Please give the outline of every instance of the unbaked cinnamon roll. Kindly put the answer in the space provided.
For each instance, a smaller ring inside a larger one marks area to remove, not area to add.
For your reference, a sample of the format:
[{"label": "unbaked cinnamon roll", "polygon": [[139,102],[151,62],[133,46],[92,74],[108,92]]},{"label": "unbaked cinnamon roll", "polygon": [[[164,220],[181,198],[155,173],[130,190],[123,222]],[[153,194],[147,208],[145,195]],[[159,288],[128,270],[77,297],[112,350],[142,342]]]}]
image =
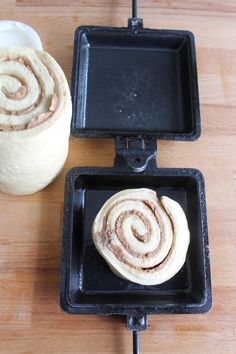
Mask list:
[{"label": "unbaked cinnamon roll", "polygon": [[54,179],[61,169],[67,157],[71,115],[71,101],[69,88],[63,71],[54,59],[46,52],[24,47],[20,48],[7,48],[0,49],[0,191],[16,194],[25,194],[32,193],[44,187]]},{"label": "unbaked cinnamon roll", "polygon": [[183,210],[177,202],[169,198],[164,196],[158,199],[154,190],[141,188],[143,189],[132,189],[124,190],[112,196],[103,206],[96,217],[93,224],[93,237],[94,243],[98,251],[107,262],[113,272],[117,275],[138,284],[149,285],[155,285],[163,283],[173,277],[181,268],[185,261],[189,243],[190,237],[187,220]]}]

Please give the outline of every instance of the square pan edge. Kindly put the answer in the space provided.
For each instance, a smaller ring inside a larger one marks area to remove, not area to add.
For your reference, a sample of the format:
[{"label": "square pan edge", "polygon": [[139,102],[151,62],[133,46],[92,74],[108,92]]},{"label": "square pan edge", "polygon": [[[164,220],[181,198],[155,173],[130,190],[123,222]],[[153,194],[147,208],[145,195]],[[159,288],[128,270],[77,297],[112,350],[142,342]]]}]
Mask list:
[{"label": "square pan edge", "polygon": [[[208,238],[207,221],[205,195],[204,178],[199,170],[193,169],[167,168],[156,169],[154,176],[173,176],[173,175],[186,177],[187,176],[193,177],[197,182],[200,206],[201,224],[201,230],[203,246],[204,285],[204,300],[200,303],[186,305],[178,304],[146,305],[135,305],[101,304],[74,304],[69,301],[69,265],[71,258],[72,226],[73,184],[78,176],[82,174],[88,174],[92,175],[101,174],[117,174],[122,175],[123,173],[116,168],[76,167],[70,170],[67,174],[65,184],[64,216],[63,227],[61,266],[60,299],[61,308],[64,312],[73,314],[88,314],[107,315],[118,314],[122,315],[147,314],[187,314],[204,313],[209,312],[212,306],[212,297],[211,282]],[[148,170],[147,173],[129,173],[129,175],[149,175]]]},{"label": "square pan edge", "polygon": [[76,102],[78,101],[77,96],[78,82],[79,56],[79,49],[81,37],[83,33],[93,31],[100,31],[107,32],[105,31],[122,32],[126,32],[130,29],[127,27],[91,26],[81,26],[76,29],[74,37],[74,46],[73,63],[71,85],[71,94],[73,106],[72,111],[71,132],[74,137],[89,138],[111,138],[118,135],[129,136],[136,136],[142,134],[153,136],[161,140],[195,141],[201,136],[200,111],[200,107],[198,83],[197,66],[196,60],[195,39],[194,35],[191,31],[183,30],[155,29],[143,28],[139,30],[139,34],[145,31],[145,33],[154,33],[166,35],[183,35],[187,37],[190,49],[190,75],[192,90],[191,96],[192,104],[192,114],[194,121],[194,130],[190,133],[165,133],[167,132],[150,134],[141,131],[130,131],[121,133],[121,131],[111,130],[104,131],[96,129],[92,129],[90,130],[76,127],[77,107]]}]

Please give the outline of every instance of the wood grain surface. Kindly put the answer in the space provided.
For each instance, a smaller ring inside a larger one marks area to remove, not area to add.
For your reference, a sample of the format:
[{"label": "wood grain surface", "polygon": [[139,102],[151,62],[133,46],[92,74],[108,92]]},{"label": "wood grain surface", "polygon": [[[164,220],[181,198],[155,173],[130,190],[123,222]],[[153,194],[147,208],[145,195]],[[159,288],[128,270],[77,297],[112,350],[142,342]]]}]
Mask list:
[{"label": "wood grain surface", "polygon": [[[149,329],[141,335],[141,353],[186,353],[231,354],[236,353],[236,4],[235,0],[198,1],[194,0],[170,1],[140,0],[139,15],[143,17],[145,26],[152,28],[186,29],[193,31],[196,37],[202,124],[202,136],[197,142],[191,143],[164,141],[158,142],[158,166],[163,167],[196,167],[204,173],[206,184],[213,293],[213,310],[207,315],[165,315],[149,316]],[[113,166],[114,148],[112,140],[71,139],[69,156],[63,171],[56,181],[44,190],[31,196],[18,197],[0,194],[0,353],[45,353],[85,354],[90,353],[113,354],[132,353],[131,335],[126,329],[122,317],[75,316],[62,313],[59,306],[59,271],[64,179],[67,171],[73,166]],[[0,18],[18,20],[33,26],[41,37],[44,48],[56,58],[70,81],[74,32],[78,24],[124,26],[131,12],[130,1],[124,0],[33,0],[0,0]]]}]

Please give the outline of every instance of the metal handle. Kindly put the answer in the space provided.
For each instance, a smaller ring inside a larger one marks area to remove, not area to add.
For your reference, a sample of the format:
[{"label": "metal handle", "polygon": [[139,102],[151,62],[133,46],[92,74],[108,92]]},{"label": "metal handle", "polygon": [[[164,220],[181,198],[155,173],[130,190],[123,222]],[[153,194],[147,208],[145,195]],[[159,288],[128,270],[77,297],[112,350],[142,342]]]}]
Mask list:
[{"label": "metal handle", "polygon": [[143,27],[143,20],[140,18],[138,16],[137,11],[138,13],[137,6],[137,0],[132,0],[132,17],[128,19],[128,27],[132,30],[137,31],[135,30],[142,29]]},{"label": "metal handle", "polygon": [[133,354],[140,354],[140,333],[137,331],[133,331]]},{"label": "metal handle", "polygon": [[137,14],[137,0],[132,0],[132,18],[137,18],[138,17]]},{"label": "metal handle", "polygon": [[140,354],[140,331],[142,331],[146,330],[148,324],[147,323],[147,319],[146,315],[142,315],[137,313],[135,315],[135,313],[132,315],[127,316],[126,321],[126,325],[128,330],[133,332],[133,354]]}]

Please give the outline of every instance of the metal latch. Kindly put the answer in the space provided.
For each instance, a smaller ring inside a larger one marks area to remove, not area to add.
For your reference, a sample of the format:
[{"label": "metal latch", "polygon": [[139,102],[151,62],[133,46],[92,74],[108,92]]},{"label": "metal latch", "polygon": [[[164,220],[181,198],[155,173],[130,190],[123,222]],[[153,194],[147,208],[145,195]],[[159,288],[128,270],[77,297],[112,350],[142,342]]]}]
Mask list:
[{"label": "metal latch", "polygon": [[116,151],[115,164],[124,165],[125,162],[130,168],[136,172],[140,172],[146,169],[147,165],[152,163],[156,166],[157,146],[155,138],[151,138],[145,139],[141,137],[122,137],[118,136],[115,141]]}]

